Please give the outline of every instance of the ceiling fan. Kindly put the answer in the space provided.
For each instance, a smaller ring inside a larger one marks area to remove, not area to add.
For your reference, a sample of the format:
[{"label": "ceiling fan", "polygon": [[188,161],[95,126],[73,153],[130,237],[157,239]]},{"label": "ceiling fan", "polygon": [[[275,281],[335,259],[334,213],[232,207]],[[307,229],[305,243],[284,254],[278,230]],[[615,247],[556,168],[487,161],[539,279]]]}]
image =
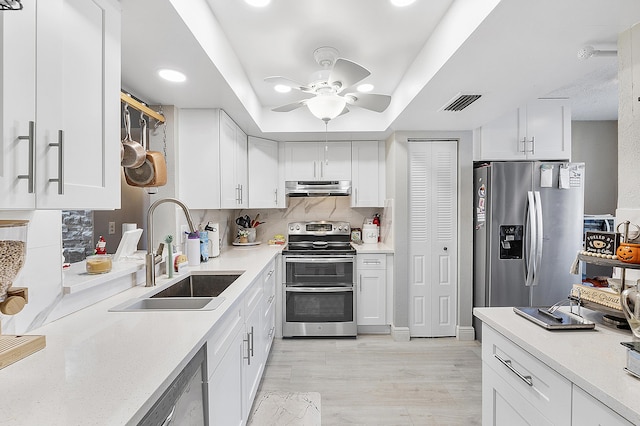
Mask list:
[{"label": "ceiling fan", "polygon": [[356,63],[343,58],[339,58],[337,49],[330,47],[320,47],[314,51],[314,59],[323,69],[313,73],[308,84],[302,84],[284,77],[278,76],[266,77],[265,81],[276,85],[280,85],[303,92],[311,97],[271,109],[276,112],[288,112],[306,105],[313,115],[327,123],[338,116],[349,112],[348,105],[362,108],[382,113],[389,105],[392,97],[388,95],[365,93],[342,93],[361,81],[371,74],[369,70]]}]

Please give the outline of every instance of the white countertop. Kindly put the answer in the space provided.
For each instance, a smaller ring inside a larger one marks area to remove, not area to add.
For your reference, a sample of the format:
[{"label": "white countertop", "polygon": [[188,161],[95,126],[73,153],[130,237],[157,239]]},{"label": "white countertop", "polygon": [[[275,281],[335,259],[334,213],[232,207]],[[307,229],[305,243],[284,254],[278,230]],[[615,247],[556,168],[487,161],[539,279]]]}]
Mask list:
[{"label": "white countertop", "polygon": [[364,254],[371,253],[390,254],[394,254],[393,248],[383,243],[369,244],[356,244],[352,243],[352,245],[356,250],[357,253]]},{"label": "white countertop", "polygon": [[[626,349],[619,343],[635,340],[630,331],[620,330],[597,323],[595,330],[577,330],[549,331],[515,314],[512,307],[498,308],[474,308],[474,316],[503,335],[624,417],[634,424],[640,424],[640,380],[626,373],[623,369],[626,365]],[[583,308],[584,316],[591,320],[596,320],[598,314],[591,314]]]},{"label": "white countertop", "polygon": [[[32,331],[30,335],[46,335],[46,348],[0,370],[0,382],[4,391],[0,399],[0,425],[7,425],[122,425],[144,413],[204,343],[209,332],[233,302],[239,298],[267,264],[280,252],[283,247],[259,246],[233,248],[197,267],[190,267],[187,271],[246,271],[224,294],[226,300],[214,311],[166,312],[108,312],[109,309],[123,302],[158,290],[157,288],[135,287]],[[157,287],[167,285],[187,275],[183,274],[168,280],[165,275],[157,278]]]}]

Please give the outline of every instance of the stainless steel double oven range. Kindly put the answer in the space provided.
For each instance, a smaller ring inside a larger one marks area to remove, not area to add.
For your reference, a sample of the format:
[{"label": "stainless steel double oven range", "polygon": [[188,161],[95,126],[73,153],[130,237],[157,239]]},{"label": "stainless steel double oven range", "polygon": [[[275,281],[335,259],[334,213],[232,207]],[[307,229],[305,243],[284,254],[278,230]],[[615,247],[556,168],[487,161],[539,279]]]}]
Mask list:
[{"label": "stainless steel double oven range", "polygon": [[282,250],[284,267],[283,300],[283,337],[312,337],[357,336],[356,313],[355,270],[355,250],[350,243],[351,228],[349,222],[337,222],[319,221],[317,222],[297,222],[288,224],[288,245]]}]

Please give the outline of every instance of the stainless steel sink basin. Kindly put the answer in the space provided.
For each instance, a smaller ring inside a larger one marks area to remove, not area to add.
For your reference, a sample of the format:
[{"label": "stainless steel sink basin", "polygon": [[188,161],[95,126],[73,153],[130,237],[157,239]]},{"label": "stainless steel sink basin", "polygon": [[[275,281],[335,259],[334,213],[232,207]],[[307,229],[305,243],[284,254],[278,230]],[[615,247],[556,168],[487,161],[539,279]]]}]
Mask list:
[{"label": "stainless steel sink basin", "polygon": [[151,310],[158,311],[165,311],[212,310],[216,309],[226,299],[223,297],[177,297],[175,298],[148,298],[136,299],[128,301],[111,309],[112,312],[126,312],[147,311]]},{"label": "stainless steel sink basin", "polygon": [[232,274],[219,274],[191,275],[148,297],[130,300],[110,309],[111,312],[170,311],[192,311],[215,310],[226,298],[219,295],[232,284],[242,273],[234,273]]},{"label": "stainless steel sink basin", "polygon": [[153,298],[197,297],[217,297],[234,282],[242,274],[209,274],[205,275],[192,275],[151,296]]}]

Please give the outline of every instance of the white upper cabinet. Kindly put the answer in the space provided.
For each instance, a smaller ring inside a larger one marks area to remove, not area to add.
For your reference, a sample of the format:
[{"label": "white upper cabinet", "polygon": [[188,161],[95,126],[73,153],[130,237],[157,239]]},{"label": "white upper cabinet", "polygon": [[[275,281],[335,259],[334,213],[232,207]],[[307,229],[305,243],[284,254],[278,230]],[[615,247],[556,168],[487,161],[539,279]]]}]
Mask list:
[{"label": "white upper cabinet", "polygon": [[216,109],[180,109],[178,117],[179,122],[178,131],[178,180],[177,195],[190,209],[220,209],[219,141],[221,129],[219,123],[220,111]]},{"label": "white upper cabinet", "polygon": [[247,167],[247,136],[224,111],[220,110],[220,187],[221,198],[220,205],[222,209],[245,208],[248,206]]},{"label": "white upper cabinet", "polygon": [[338,180],[351,180],[351,142],[285,142],[285,180],[289,181],[302,180],[313,180],[317,181]]},{"label": "white upper cabinet", "polygon": [[284,207],[282,193],[283,189],[280,184],[279,173],[279,163],[278,159],[279,151],[279,145],[277,141],[270,140],[249,136],[248,139],[248,208],[280,208]]},{"label": "white upper cabinet", "polygon": [[474,132],[476,151],[473,159],[481,161],[504,160],[570,160],[571,154],[571,116],[569,104],[566,100],[556,99],[546,99],[534,101],[483,126]]},{"label": "white upper cabinet", "polygon": [[118,2],[108,0],[85,1],[79,0],[43,0],[35,2],[26,2],[21,12],[1,14],[3,35],[2,106],[2,171],[0,185],[6,195],[0,203],[0,208],[85,209],[112,209],[120,207],[120,15]]},{"label": "white upper cabinet", "polygon": [[247,136],[222,109],[181,109],[179,113],[178,156],[178,197],[192,209],[247,208]]},{"label": "white upper cabinet", "polygon": [[352,153],[351,157],[352,161],[352,180],[351,207],[383,207],[385,194],[385,152],[384,142],[372,141],[354,141],[351,143],[352,149]]}]

